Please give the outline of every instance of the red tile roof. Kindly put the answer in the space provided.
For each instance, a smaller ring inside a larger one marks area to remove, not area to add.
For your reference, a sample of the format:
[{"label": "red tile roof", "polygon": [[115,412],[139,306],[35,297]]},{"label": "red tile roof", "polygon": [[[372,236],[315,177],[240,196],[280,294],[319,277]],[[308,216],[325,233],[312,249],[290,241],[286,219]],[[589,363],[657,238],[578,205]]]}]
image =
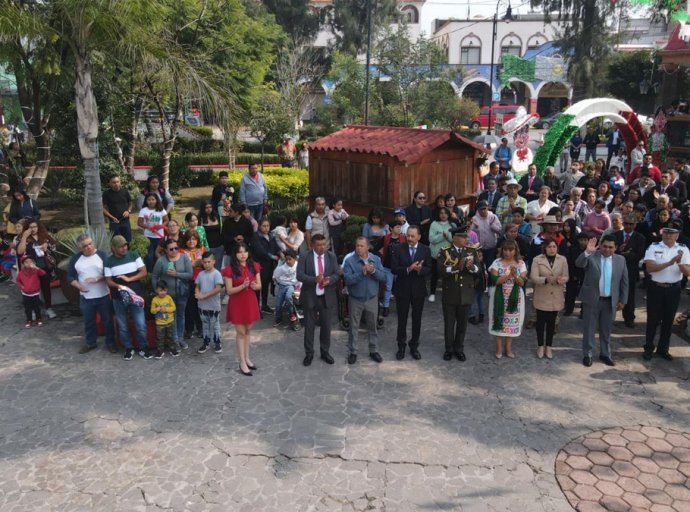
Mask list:
[{"label": "red tile roof", "polygon": [[351,125],[317,140],[307,146],[309,150],[336,151],[343,151],[384,155],[393,157],[406,164],[414,164],[424,156],[450,140],[457,141],[482,153],[486,152],[484,147],[450,130],[434,130],[381,126],[373,126]]}]

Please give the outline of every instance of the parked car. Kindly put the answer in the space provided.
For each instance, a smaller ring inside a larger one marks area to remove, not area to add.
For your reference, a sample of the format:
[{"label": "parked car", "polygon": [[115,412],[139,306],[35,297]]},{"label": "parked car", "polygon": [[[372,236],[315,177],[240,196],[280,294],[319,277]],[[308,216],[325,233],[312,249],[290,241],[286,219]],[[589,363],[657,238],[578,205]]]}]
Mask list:
[{"label": "parked car", "polygon": [[535,128],[548,130],[552,126],[556,120],[561,114],[561,112],[555,112],[543,117],[540,117],[538,121],[534,125]]},{"label": "parked car", "polygon": [[517,110],[521,105],[513,104],[495,104],[490,107],[486,106],[481,107],[479,116],[471,120],[470,127],[475,130],[488,127],[489,119],[489,112],[491,108],[491,124],[495,123],[497,114],[502,114],[504,123],[515,117]]}]

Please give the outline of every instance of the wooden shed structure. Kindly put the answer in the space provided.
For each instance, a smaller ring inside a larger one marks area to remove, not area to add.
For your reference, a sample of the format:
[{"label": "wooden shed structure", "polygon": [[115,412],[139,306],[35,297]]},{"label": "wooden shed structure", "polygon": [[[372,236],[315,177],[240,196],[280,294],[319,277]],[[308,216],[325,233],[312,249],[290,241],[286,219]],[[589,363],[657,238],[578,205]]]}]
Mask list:
[{"label": "wooden shed structure", "polygon": [[352,125],[319,139],[308,145],[309,153],[309,175],[311,196],[342,197],[351,213],[366,214],[372,206],[387,210],[409,205],[416,190],[425,191],[430,203],[439,194],[454,193],[460,203],[471,203],[478,187],[479,179],[476,167],[477,160],[486,153],[484,147],[449,130],[433,130],[378,126],[366,126]]}]

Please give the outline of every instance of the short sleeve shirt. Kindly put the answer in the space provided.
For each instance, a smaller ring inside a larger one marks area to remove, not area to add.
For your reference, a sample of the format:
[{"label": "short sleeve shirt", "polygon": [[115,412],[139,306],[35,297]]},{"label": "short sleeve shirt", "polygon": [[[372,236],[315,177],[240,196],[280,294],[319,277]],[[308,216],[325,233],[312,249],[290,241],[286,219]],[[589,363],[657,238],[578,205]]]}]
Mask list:
[{"label": "short sleeve shirt", "polygon": [[[682,251],[683,255],[681,260],[681,264],[690,265],[690,252],[686,246],[682,244],[676,243],[671,247],[662,242],[651,244],[645,253],[644,260],[650,260],[662,264],[677,256],[678,252]],[[651,279],[657,283],[677,283],[682,279],[683,275],[678,265],[674,264],[657,272],[650,272]]]},{"label": "short sleeve shirt", "polygon": [[[211,272],[205,271],[200,272],[195,281],[199,289],[203,293],[208,293],[214,289],[217,284],[223,286],[223,278],[220,272],[214,268]],[[221,307],[220,292],[208,298],[199,300],[198,303],[199,310],[214,311],[220,311]]]}]

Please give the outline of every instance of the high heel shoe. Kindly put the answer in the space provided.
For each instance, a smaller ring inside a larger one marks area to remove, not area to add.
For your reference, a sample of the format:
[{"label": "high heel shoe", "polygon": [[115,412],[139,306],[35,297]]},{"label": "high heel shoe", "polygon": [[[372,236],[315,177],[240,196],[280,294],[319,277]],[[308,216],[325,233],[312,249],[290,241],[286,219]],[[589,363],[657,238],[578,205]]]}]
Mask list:
[{"label": "high heel shoe", "polygon": [[248,364],[247,366],[249,369],[250,370],[254,371],[258,369],[259,368],[253,365]]},{"label": "high heel shoe", "polygon": [[250,371],[244,372],[246,371],[242,370],[241,365],[239,367],[240,372],[245,376],[251,376],[254,374]]}]

